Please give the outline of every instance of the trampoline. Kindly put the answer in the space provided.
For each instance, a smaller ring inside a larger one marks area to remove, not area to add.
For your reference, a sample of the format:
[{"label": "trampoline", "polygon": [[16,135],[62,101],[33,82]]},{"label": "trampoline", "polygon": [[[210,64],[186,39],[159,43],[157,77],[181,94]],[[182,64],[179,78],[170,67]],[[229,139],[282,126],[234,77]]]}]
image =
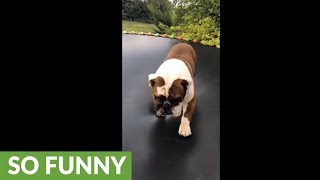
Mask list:
[{"label": "trampoline", "polygon": [[152,102],[150,90],[148,83],[148,75],[155,72],[158,67],[163,61],[167,53],[171,46],[179,42],[178,40],[158,37],[122,34],[122,95],[123,99],[122,132],[123,151],[132,151],[132,170],[133,180],[220,180],[220,50],[216,48],[194,43],[190,43],[194,48],[197,54],[197,59],[195,79],[195,84],[197,103],[191,124],[192,135],[186,138],[179,136],[178,131],[180,122],[179,118],[168,117],[165,119],[158,119],[152,112]]}]

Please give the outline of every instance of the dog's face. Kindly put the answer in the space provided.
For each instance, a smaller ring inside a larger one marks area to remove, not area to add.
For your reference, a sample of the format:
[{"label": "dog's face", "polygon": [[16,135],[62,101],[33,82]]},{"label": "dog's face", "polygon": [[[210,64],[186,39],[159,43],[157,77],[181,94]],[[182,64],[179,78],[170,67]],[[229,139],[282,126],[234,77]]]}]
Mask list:
[{"label": "dog's face", "polygon": [[[166,78],[163,77],[158,75],[153,74],[149,74],[149,86],[153,89],[151,90],[154,108],[155,111],[157,116],[162,116],[171,115],[175,117],[177,117],[181,115],[183,101],[185,97],[187,92],[188,86],[190,83],[190,79],[189,81],[184,79],[179,78],[173,79],[172,77]],[[167,79],[171,79],[171,81],[169,80]]]}]

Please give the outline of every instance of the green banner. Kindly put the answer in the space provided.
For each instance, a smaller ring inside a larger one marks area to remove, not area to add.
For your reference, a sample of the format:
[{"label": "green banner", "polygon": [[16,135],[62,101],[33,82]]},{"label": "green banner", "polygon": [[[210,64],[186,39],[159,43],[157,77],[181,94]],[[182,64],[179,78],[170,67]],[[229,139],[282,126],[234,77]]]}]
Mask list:
[{"label": "green banner", "polygon": [[0,180],[70,180],[75,179],[79,180],[83,179],[88,180],[132,180],[132,161],[131,152],[72,152],[66,151],[68,152],[0,152]]}]

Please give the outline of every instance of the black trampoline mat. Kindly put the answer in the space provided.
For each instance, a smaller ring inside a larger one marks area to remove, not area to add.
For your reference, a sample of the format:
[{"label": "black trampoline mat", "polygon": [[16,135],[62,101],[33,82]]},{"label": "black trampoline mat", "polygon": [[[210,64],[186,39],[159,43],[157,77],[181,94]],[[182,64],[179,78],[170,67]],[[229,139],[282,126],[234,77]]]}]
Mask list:
[{"label": "black trampoline mat", "polygon": [[179,42],[178,40],[158,37],[143,36],[135,35],[123,35],[122,38],[122,78],[123,112],[122,116],[123,136],[123,151],[131,151],[133,161],[132,165],[133,180],[216,180],[220,179],[220,72],[220,50],[216,48],[193,43],[190,43],[194,48],[197,54],[198,60],[196,65],[195,84],[195,90],[197,101],[196,109],[191,124],[192,135],[186,138],[182,137],[178,134],[180,119],[168,117],[164,120],[159,119],[152,114],[152,102],[150,90],[148,83],[148,75],[155,72],[164,59],[171,46]]}]

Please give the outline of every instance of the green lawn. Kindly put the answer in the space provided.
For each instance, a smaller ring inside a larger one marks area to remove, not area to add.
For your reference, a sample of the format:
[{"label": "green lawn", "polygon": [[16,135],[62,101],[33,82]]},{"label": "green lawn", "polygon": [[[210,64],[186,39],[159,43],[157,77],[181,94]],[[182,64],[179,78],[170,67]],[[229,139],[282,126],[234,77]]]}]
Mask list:
[{"label": "green lawn", "polygon": [[141,31],[146,33],[148,32],[155,33],[155,30],[154,32],[153,28],[157,29],[157,27],[153,24],[143,23],[139,22],[129,21],[122,20],[122,31],[126,31],[129,32],[133,31],[137,32],[141,32]]}]

